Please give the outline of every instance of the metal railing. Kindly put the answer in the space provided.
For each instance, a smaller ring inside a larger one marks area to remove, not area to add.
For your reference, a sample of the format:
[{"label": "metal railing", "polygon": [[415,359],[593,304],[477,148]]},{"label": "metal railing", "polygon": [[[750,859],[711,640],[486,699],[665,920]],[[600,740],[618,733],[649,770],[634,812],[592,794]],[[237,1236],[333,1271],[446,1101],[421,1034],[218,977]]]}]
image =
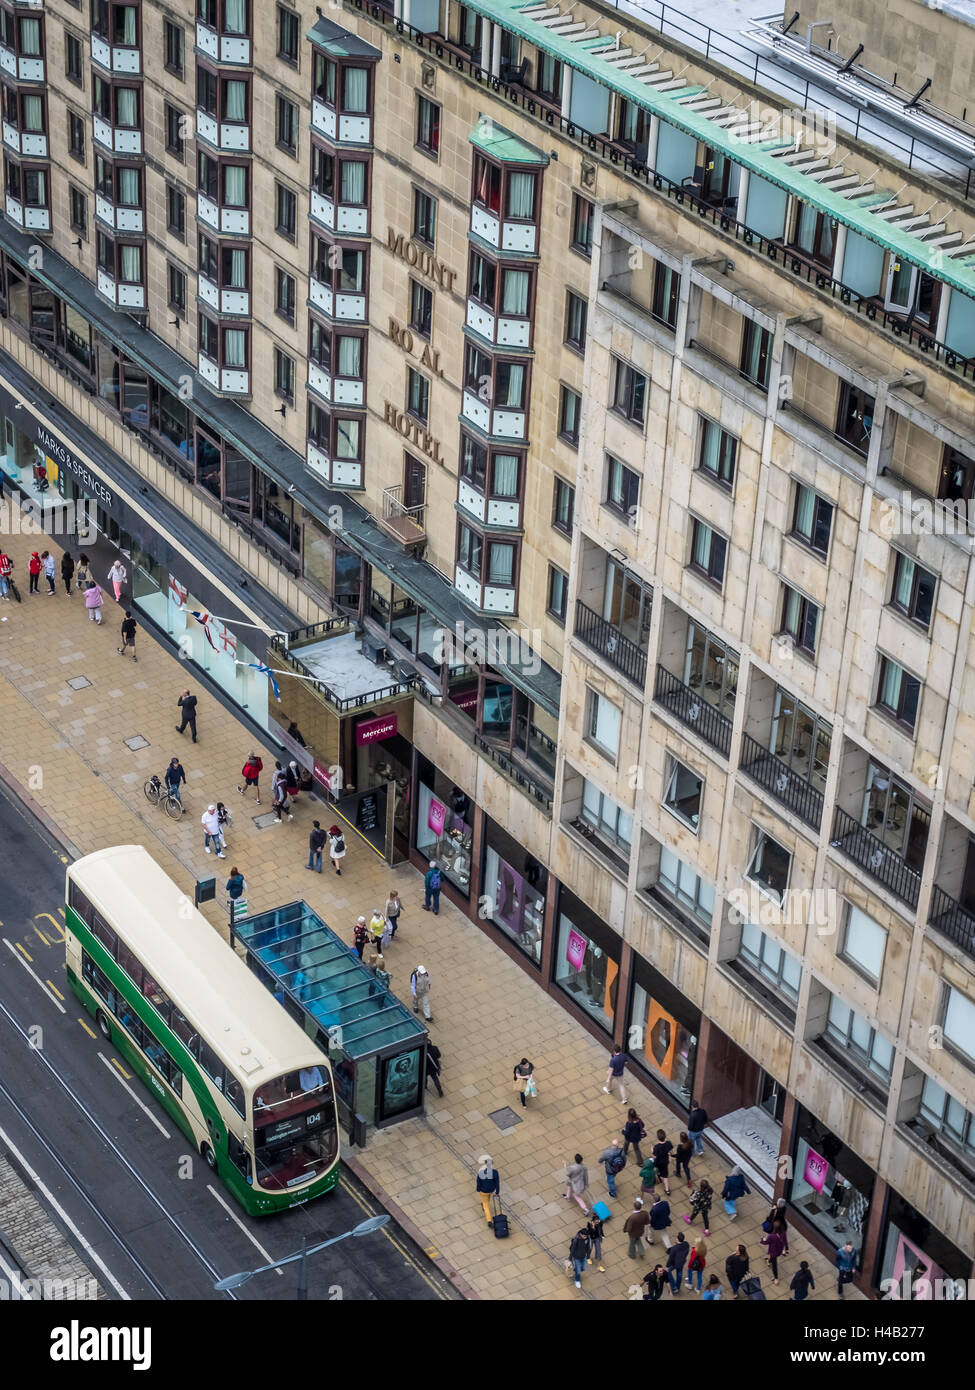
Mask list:
[{"label": "metal railing", "polygon": [[928,915],[928,924],[947,937],[969,955],[975,958],[975,913],[966,908],[938,887],[934,885]]},{"label": "metal railing", "polygon": [[330,704],[341,712],[372,705],[386,699],[409,693],[416,682],[416,677],[375,690],[348,697],[339,697],[329,686],[286,647],[282,638],[274,636],[270,644],[278,656],[297,673],[307,678],[307,682]]},{"label": "metal railing", "polygon": [[382,495],[382,511],[380,522],[384,529],[406,545],[425,539],[425,504],[407,506],[402,503],[403,485],[399,484],[384,489]]},{"label": "metal railing", "polygon": [[702,738],[726,756],[730,749],[733,722],[699,693],[686,685],[664,667],[657,665],[653,698],[686,725],[699,733]]},{"label": "metal railing", "polygon": [[747,734],[743,734],[740,761],[740,767],[743,772],[811,827],[818,830],[821,824],[824,802],[823,794],[789,767],[786,763]]},{"label": "metal railing", "polygon": [[856,863],[897,897],[912,907],[917,907],[921,875],[883,841],[868,830],[839,807],[835,807],[831,845]]},{"label": "metal railing", "polygon": [[521,765],[512,758],[506,750],[497,748],[475,731],[473,741],[478,750],[488,755],[499,769],[525,790],[551,815],[553,805],[553,788],[536,779]]},{"label": "metal railing", "polygon": [[575,635],[589,647],[601,655],[627,678],[640,687],[645,687],[648,661],[647,654],[615,627],[580,600],[577,600],[576,610]]}]

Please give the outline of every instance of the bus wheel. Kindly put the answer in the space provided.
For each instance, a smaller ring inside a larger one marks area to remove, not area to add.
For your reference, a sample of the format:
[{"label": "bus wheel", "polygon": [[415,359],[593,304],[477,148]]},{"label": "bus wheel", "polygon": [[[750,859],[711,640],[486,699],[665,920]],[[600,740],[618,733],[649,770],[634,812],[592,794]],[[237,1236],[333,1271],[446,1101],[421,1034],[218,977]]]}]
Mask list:
[{"label": "bus wheel", "polygon": [[103,1036],[107,1040],[111,1041],[111,1030],[109,1022],[107,1018],[101,1010],[98,1010],[96,1014],[96,1021]]},{"label": "bus wheel", "polygon": [[201,1153],[207,1164],[210,1169],[216,1171],[217,1167],[217,1161],[213,1149],[209,1144],[204,1142],[201,1147]]}]

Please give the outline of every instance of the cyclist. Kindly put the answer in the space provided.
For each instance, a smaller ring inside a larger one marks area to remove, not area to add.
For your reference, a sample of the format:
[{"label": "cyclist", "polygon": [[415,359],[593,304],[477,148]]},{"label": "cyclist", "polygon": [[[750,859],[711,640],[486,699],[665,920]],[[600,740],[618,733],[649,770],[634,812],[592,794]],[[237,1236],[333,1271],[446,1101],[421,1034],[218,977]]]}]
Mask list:
[{"label": "cyclist", "polygon": [[[164,781],[169,794],[182,804],[180,790],[180,784],[186,781],[186,774],[178,758],[174,756],[167,768]],[[182,811],[185,815],[185,807]]]}]

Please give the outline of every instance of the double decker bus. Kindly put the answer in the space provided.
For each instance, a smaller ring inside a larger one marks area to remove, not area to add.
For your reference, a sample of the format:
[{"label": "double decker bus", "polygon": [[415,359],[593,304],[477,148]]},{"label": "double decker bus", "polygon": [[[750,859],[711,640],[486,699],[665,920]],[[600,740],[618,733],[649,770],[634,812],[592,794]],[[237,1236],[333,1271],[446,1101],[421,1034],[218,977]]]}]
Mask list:
[{"label": "double decker bus", "polygon": [[108,848],[78,859],[66,872],[66,961],[69,983],[106,1038],[112,1042],[194,1146],[249,1213],[260,1215],[299,1205],[334,1188],[339,1176],[339,1146],[333,1078],[328,1060],[141,845]]}]

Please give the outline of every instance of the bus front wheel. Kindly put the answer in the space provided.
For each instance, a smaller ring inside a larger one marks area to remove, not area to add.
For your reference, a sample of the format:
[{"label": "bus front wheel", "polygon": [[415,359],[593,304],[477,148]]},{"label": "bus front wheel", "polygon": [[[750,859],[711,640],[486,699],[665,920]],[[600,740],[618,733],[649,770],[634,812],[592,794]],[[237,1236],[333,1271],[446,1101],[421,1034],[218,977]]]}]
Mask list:
[{"label": "bus front wheel", "polygon": [[98,1010],[96,1014],[96,1022],[103,1036],[107,1040],[111,1041],[111,1030],[109,1022],[107,1018],[101,1010]]},{"label": "bus front wheel", "polygon": [[201,1148],[201,1153],[205,1161],[210,1169],[216,1171],[217,1167],[217,1161],[213,1150],[209,1144],[204,1142]]}]

